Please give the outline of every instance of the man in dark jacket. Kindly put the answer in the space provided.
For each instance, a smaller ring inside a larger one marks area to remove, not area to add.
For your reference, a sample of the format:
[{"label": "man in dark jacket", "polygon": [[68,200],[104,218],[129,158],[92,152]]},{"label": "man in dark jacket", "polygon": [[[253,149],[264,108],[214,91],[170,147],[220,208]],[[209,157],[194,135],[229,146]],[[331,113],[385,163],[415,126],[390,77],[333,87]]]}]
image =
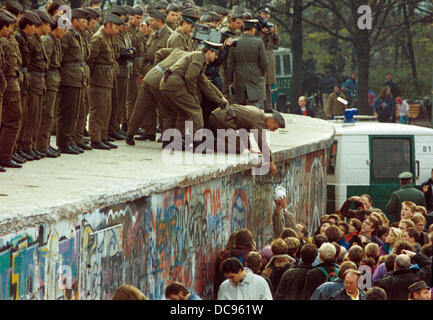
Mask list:
[{"label": "man in dark jacket", "polygon": [[412,183],[412,178],[413,176],[411,172],[402,172],[399,176],[401,188],[393,192],[391,198],[385,208],[385,212],[390,219],[390,223],[395,221],[399,221],[401,218],[400,213],[401,215],[402,201],[411,201],[418,205],[426,207],[426,203],[424,195],[420,190],[416,189]]},{"label": "man in dark jacket", "polygon": [[306,299],[310,298],[318,286],[320,286],[322,283],[335,280],[337,276],[339,266],[335,263],[336,259],[336,247],[331,243],[327,242],[322,244],[319,250],[319,258],[321,263],[307,273],[305,280],[304,290],[304,295]]},{"label": "man in dark jacket", "polygon": [[319,84],[319,88],[321,92],[322,96],[322,100],[323,110],[325,114],[325,115],[329,115],[330,113],[328,106],[328,98],[330,94],[334,91],[334,87],[336,83],[336,80],[331,76],[329,68],[327,68],[322,78],[320,79]]},{"label": "man in dark jacket", "polygon": [[361,275],[360,271],[354,270],[347,270],[344,274],[344,288],[340,289],[333,294],[330,298],[330,300],[366,300],[366,296],[364,291],[358,288],[358,281]]},{"label": "man in dark jacket", "polygon": [[[396,257],[394,265],[395,270],[377,282],[377,286],[382,288],[387,292],[388,300],[407,300],[409,295],[408,287],[419,280],[431,281],[431,276],[432,260],[421,253],[417,254],[407,250],[403,250],[404,253]],[[413,256],[413,260],[417,263],[420,269],[414,268],[410,268],[411,264],[411,258],[409,255]]]},{"label": "man in dark jacket", "polygon": [[317,256],[318,251],[316,246],[312,244],[307,243],[302,247],[301,252],[301,260],[300,264],[293,266],[284,273],[281,279],[275,295],[275,300],[305,300],[309,298],[304,296],[303,291],[306,276],[309,271],[313,268],[312,264]]},{"label": "man in dark jacket", "polygon": [[428,212],[433,211],[433,170],[432,168],[431,174],[431,178],[425,182],[421,185],[422,191],[424,194],[425,199],[426,203],[426,208]]}]

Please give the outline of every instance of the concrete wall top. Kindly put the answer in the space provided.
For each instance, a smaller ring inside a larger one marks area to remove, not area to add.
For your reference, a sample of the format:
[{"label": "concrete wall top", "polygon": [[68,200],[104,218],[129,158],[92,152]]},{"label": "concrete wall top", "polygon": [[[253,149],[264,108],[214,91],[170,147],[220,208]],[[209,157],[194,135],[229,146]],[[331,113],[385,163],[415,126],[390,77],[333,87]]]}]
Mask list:
[{"label": "concrete wall top", "polygon": [[[17,231],[31,225],[74,219],[74,215],[104,207],[137,199],[155,193],[196,184],[234,173],[247,170],[254,167],[251,154],[235,155],[223,155],[226,159],[225,163],[215,163],[215,156],[194,155],[194,163],[166,164],[162,159],[161,144],[154,142],[138,142],[134,148],[120,141],[118,149],[110,152],[98,150],[90,151],[78,156],[72,155],[64,155],[59,159],[47,159],[27,163],[19,170],[10,169],[0,175],[0,233]],[[274,161],[278,162],[298,157],[319,150],[327,149],[333,143],[334,129],[332,125],[323,120],[289,114],[285,115],[286,127],[270,134],[270,143],[273,154]],[[192,157],[191,153],[184,152],[183,157]],[[204,163],[196,164],[197,156]]]}]

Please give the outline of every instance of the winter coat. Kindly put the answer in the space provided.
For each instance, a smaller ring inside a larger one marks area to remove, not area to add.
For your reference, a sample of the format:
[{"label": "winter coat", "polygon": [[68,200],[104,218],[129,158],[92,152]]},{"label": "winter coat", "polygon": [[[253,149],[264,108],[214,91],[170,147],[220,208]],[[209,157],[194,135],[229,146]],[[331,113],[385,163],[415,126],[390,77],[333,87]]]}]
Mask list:
[{"label": "winter coat", "polygon": [[319,82],[319,88],[323,94],[329,94],[333,92],[336,81],[333,77],[329,75],[327,77],[326,75],[322,77]]},{"label": "winter coat", "polygon": [[379,122],[391,122],[391,119],[394,113],[394,102],[392,98],[377,98],[374,103],[374,108],[378,114],[378,118]]},{"label": "winter coat", "polygon": [[[313,269],[309,271],[306,277],[305,281],[304,292],[304,296],[308,299],[310,298],[317,287],[326,281],[326,275],[318,268],[322,266],[328,274],[335,272],[335,277],[338,271],[339,265],[332,263],[327,263],[322,263],[318,265]],[[327,280],[330,281],[332,280]]]},{"label": "winter coat", "polygon": [[332,295],[336,294],[338,290],[344,289],[344,280],[340,278],[332,282],[326,282],[317,287],[313,294],[310,298],[310,300],[329,300]]},{"label": "winter coat", "polygon": [[309,297],[304,296],[303,292],[305,281],[306,276],[309,271],[313,269],[313,266],[302,263],[302,264],[292,266],[292,267],[285,271],[281,279],[275,295],[275,300],[305,300]]},{"label": "winter coat", "polygon": [[[346,292],[345,288],[341,288],[343,289],[340,289],[331,296],[329,300],[352,300],[351,298]],[[358,288],[359,300],[366,300],[366,295],[364,291],[359,289]]]}]

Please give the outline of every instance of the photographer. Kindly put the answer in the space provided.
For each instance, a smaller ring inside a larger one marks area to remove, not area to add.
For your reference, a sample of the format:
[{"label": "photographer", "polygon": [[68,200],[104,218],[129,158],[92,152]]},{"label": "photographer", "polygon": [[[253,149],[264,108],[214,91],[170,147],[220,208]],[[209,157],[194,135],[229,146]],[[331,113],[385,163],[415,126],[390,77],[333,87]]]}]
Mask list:
[{"label": "photographer", "polygon": [[[361,222],[366,219],[366,218],[371,212],[368,208],[367,210],[368,205],[365,198],[363,197],[357,196],[353,196],[347,199],[343,205],[340,210],[340,213],[345,217],[350,219],[352,218],[356,218],[360,220]],[[354,200],[356,209],[354,210],[350,209],[350,205]]]},{"label": "photographer", "polygon": [[260,34],[264,42],[268,60],[269,64],[268,69],[265,76],[266,100],[264,106],[264,112],[272,112],[271,89],[272,85],[276,84],[275,55],[273,50],[277,48],[280,44],[281,40],[278,31],[277,25],[274,25],[268,22],[270,18],[271,14],[270,10],[267,6],[263,6],[258,9],[259,22],[261,20],[262,27],[260,31]]}]

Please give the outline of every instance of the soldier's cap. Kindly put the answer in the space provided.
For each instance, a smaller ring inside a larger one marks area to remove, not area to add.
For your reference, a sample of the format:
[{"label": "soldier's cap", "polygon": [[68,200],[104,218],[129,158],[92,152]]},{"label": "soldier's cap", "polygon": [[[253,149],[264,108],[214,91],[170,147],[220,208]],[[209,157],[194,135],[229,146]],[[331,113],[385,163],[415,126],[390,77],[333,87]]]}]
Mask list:
[{"label": "soldier's cap", "polygon": [[43,23],[51,25],[53,24],[53,20],[51,16],[45,11],[39,10],[35,10],[36,14],[39,16]]},{"label": "soldier's cap", "polygon": [[94,10],[98,12],[99,14],[100,17],[102,15],[101,10],[101,8],[99,7],[94,7],[96,8],[91,8]]},{"label": "soldier's cap", "polygon": [[210,11],[203,15],[200,19],[200,21],[205,22],[219,22],[221,18],[216,12],[212,11]]},{"label": "soldier's cap", "polygon": [[155,19],[158,19],[164,22],[166,18],[166,14],[161,11],[157,10],[153,10],[149,12],[149,16]]},{"label": "soldier's cap", "polygon": [[197,10],[196,10],[192,8],[189,8],[182,11],[181,17],[182,15],[182,19],[194,25],[200,18],[199,18]]},{"label": "soldier's cap", "polygon": [[263,13],[271,14],[271,12],[268,6],[260,6],[257,10],[258,13],[265,12]]},{"label": "soldier's cap", "polygon": [[178,5],[176,4],[172,4],[174,3],[170,4],[169,4],[166,9],[168,13],[170,11],[175,12],[179,12],[180,10]]},{"label": "soldier's cap", "polygon": [[421,280],[421,281],[416,282],[411,285],[408,288],[410,296],[411,295],[415,292],[416,292],[423,289],[430,289],[428,285],[427,285],[425,281]]},{"label": "soldier's cap", "polygon": [[145,11],[143,6],[139,4],[137,4],[133,6],[134,11],[134,15],[138,15],[143,16],[144,12]]},{"label": "soldier's cap", "polygon": [[126,9],[127,13],[127,15],[131,16],[135,15],[135,10],[133,9],[134,8],[128,5],[123,5],[123,8]]},{"label": "soldier's cap", "polygon": [[51,16],[56,10],[58,10],[58,8],[62,5],[58,2],[60,1],[54,1],[48,6],[47,11]]},{"label": "soldier's cap", "polygon": [[165,9],[168,7],[169,3],[165,1],[157,1],[155,4],[154,8],[158,10]]},{"label": "soldier's cap", "polygon": [[215,5],[214,4],[213,9],[217,14],[225,16],[228,16],[230,12],[230,10],[221,6]]},{"label": "soldier's cap", "polygon": [[257,27],[257,25],[259,21],[256,19],[249,19],[244,21],[245,27]]},{"label": "soldier's cap", "polygon": [[221,49],[223,45],[221,43],[217,43],[209,41],[203,41],[203,44],[204,48],[211,50],[217,51],[217,52]]},{"label": "soldier's cap", "polygon": [[400,173],[398,177],[400,179],[411,179],[413,176],[411,172],[406,171],[401,173]]},{"label": "soldier's cap", "polygon": [[122,15],[126,15],[127,13],[127,12],[126,8],[123,7],[119,5],[116,5],[111,8],[110,13],[113,14],[120,16]]},{"label": "soldier's cap", "polygon": [[109,13],[105,15],[104,20],[104,24],[108,22],[111,23],[115,24],[119,26],[124,24],[125,22],[118,16],[114,14]]},{"label": "soldier's cap", "polygon": [[88,17],[89,21],[91,19],[98,19],[101,15],[99,11],[94,9],[95,8],[88,8],[90,7],[84,9],[88,12]]},{"label": "soldier's cap", "polygon": [[72,9],[71,20],[72,18],[71,23],[73,19],[88,19],[89,13],[83,8],[74,8],[76,9]]},{"label": "soldier's cap", "polygon": [[284,118],[281,114],[281,113],[275,110],[273,110],[272,117],[278,124],[280,129],[281,128],[284,129],[285,127],[285,122]]},{"label": "soldier's cap", "polygon": [[5,4],[5,9],[7,10],[16,16],[17,15],[24,12],[24,7],[19,2],[12,0],[7,0]]},{"label": "soldier's cap", "polygon": [[0,22],[6,24],[11,24],[16,22],[17,20],[15,16],[11,13],[9,11],[5,10],[1,9],[3,10],[0,10]]},{"label": "soldier's cap", "polygon": [[31,11],[27,10],[26,9],[23,13],[20,21],[22,20],[27,22],[28,24],[32,24],[38,26],[42,25],[42,21],[37,14]]}]

